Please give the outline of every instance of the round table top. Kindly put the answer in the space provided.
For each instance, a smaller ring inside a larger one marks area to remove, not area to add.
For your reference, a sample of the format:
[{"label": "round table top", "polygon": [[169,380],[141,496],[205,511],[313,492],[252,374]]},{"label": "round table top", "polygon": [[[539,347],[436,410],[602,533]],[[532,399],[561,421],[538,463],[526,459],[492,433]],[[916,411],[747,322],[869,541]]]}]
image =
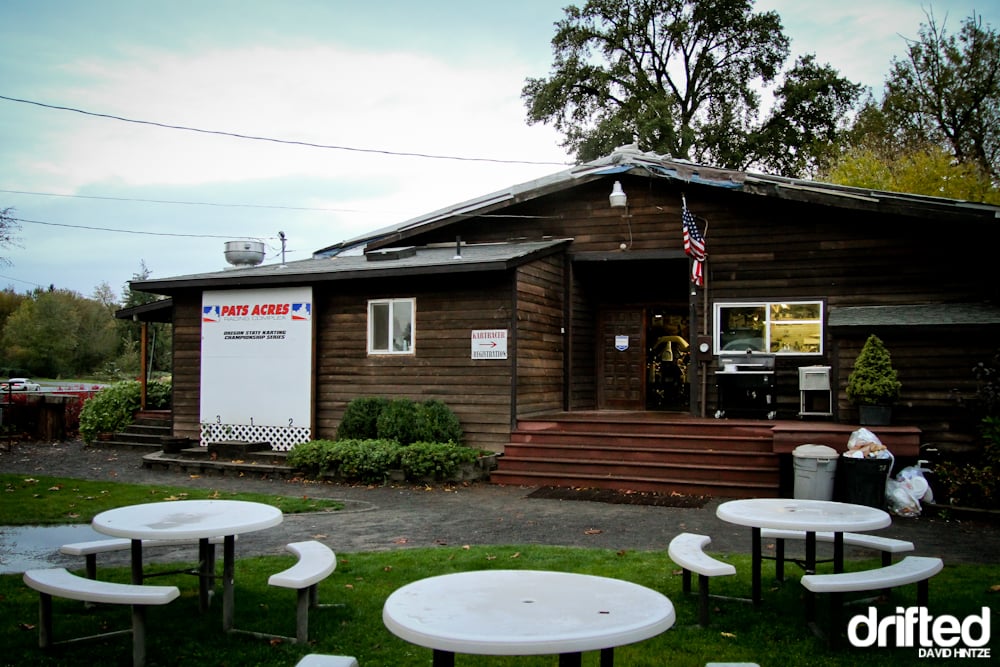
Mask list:
[{"label": "round table top", "polygon": [[383,608],[383,622],[397,636],[417,645],[455,653],[490,655],[531,655],[573,653],[614,647],[650,638],[670,628],[676,619],[670,599],[655,591],[624,580],[570,573],[526,570],[485,570],[430,577],[404,586],[390,595]]},{"label": "round table top", "polygon": [[889,526],[892,520],[888,513],[880,509],[861,505],[828,501],[803,499],[756,498],[729,501],[719,504],[716,513],[719,519],[734,524],[752,527],[819,532],[824,531],[838,532],[875,530]]},{"label": "round table top", "polygon": [[279,525],[283,518],[281,510],[268,504],[233,500],[183,500],[179,501],[166,501],[115,508],[96,515],[92,521],[92,527],[97,531],[108,535],[133,539],[199,539],[251,532]]}]

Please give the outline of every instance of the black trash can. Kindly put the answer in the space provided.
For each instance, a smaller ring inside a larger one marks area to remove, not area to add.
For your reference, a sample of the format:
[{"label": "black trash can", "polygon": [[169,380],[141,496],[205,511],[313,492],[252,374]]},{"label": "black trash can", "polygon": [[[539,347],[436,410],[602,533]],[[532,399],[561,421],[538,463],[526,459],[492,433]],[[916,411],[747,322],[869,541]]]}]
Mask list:
[{"label": "black trash can", "polygon": [[886,484],[893,462],[891,458],[857,458],[841,456],[836,468],[836,501],[868,506],[883,509],[885,505],[885,494]]}]

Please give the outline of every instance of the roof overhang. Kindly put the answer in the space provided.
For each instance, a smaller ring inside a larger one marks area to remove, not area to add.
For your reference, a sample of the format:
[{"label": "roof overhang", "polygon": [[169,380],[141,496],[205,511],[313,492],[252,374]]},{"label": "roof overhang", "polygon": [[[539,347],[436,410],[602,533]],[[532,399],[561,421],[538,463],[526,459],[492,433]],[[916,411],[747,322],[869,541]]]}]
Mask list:
[{"label": "roof overhang", "polygon": [[833,307],[829,309],[829,327],[839,329],[866,329],[876,327],[977,326],[992,325],[1000,325],[1000,307],[990,304],[975,304],[948,303],[944,304],[927,304]]},{"label": "roof overhang", "polygon": [[571,243],[572,239],[549,239],[541,241],[458,245],[446,244],[414,248],[412,253],[398,253],[394,259],[380,256],[373,260],[364,255],[351,255],[317,258],[284,264],[231,269],[225,271],[135,282],[131,283],[132,289],[161,294],[168,294],[187,289],[255,288],[327,283],[335,281],[428,275],[457,274],[506,271],[539,258],[560,252]]},{"label": "roof overhang", "polygon": [[118,310],[114,313],[116,318],[143,322],[156,322],[167,323],[172,322],[173,316],[173,303],[172,299],[167,298],[157,300],[152,302]]}]

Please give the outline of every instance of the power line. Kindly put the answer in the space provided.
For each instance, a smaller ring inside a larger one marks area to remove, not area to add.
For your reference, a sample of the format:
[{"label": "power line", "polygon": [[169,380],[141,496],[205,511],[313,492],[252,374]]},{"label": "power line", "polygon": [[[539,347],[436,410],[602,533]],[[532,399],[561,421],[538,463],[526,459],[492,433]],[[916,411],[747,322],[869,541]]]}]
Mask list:
[{"label": "power line", "polygon": [[275,205],[232,203],[224,203],[197,201],[147,199],[139,198],[68,194],[15,190],[0,189],[0,193],[17,194],[35,196],[55,197],[128,202],[164,204],[208,206],[217,207],[254,208],[301,211],[334,212],[364,213],[358,209],[301,207],[282,205]]},{"label": "power line", "polygon": [[289,140],[217,130],[212,130],[130,118],[109,114],[94,112],[72,107],[49,104],[31,100],[16,98],[0,95],[0,100],[32,105],[53,110],[65,111],[124,122],[177,130],[257,141],[324,149],[395,156],[426,158],[430,159],[507,164],[546,165],[566,166],[566,163],[544,161],[510,160],[487,158],[454,156],[412,152],[406,152],[323,144],[293,140]]},{"label": "power line", "polygon": [[205,234],[188,234],[146,231],[79,225],[75,225],[17,218],[10,218],[16,222],[68,228],[98,231],[144,235],[171,237],[200,238],[215,238],[220,239],[235,240],[243,238],[255,240],[261,240],[257,237],[230,235],[225,236]]}]

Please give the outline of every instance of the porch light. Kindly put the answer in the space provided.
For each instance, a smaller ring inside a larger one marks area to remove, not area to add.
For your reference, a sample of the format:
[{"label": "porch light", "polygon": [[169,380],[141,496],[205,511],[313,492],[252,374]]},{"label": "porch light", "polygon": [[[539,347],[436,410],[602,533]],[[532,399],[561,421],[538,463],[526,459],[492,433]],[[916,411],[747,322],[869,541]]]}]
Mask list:
[{"label": "porch light", "polygon": [[627,195],[623,190],[619,181],[615,181],[614,183],[612,192],[609,197],[610,205],[613,208],[623,208],[627,206]]}]

